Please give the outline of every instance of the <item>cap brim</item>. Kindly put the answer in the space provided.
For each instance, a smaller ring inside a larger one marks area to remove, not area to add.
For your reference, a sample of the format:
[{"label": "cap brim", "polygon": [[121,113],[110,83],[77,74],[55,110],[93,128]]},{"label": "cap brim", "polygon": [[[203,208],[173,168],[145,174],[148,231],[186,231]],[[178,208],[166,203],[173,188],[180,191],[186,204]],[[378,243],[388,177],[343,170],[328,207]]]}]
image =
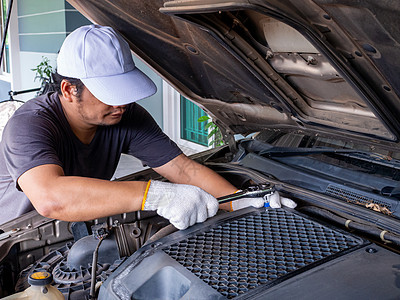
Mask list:
[{"label": "cap brim", "polygon": [[112,76],[100,77],[81,79],[81,80],[92,94],[99,100],[107,105],[116,106],[125,105],[148,97],[156,93],[157,89],[153,81],[139,69],[137,68],[125,73]]}]

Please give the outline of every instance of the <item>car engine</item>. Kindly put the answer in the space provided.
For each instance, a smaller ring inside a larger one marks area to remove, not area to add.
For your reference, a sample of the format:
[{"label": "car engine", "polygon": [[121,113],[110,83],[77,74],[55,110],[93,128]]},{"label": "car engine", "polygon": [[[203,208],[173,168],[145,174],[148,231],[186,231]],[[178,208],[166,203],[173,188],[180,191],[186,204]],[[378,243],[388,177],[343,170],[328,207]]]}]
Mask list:
[{"label": "car engine", "polygon": [[[206,164],[241,189],[264,183],[273,184],[280,193],[293,199],[299,204],[297,209],[248,208],[233,212],[220,212],[205,222],[180,231],[154,212],[137,212],[86,222],[71,223],[47,219],[32,212],[2,228],[4,232],[0,237],[0,247],[2,255],[1,274],[1,291],[3,296],[24,290],[28,287],[27,278],[32,272],[45,270],[53,274],[54,284],[67,299],[180,299],[260,299],[266,297],[293,297],[299,293],[300,286],[309,287],[319,283],[318,296],[339,287],[347,295],[373,297],[379,297],[381,287],[390,295],[398,294],[397,281],[388,280],[387,276],[400,276],[398,258],[393,250],[398,248],[399,242],[398,235],[392,230],[383,229],[396,223],[396,215],[377,214],[372,209],[330,194],[327,187],[325,194],[314,192],[315,186],[321,187],[323,180],[311,182],[304,172],[304,189],[285,182],[283,169],[275,167],[273,174],[257,171],[253,163],[254,157],[262,159],[259,142],[246,141],[240,145],[236,156],[232,159],[228,147],[211,150],[193,157],[196,161]],[[116,180],[164,180],[152,170],[147,169],[137,173]],[[381,280],[370,281],[369,288],[365,289],[365,283],[374,272],[381,273]],[[308,299],[314,295],[315,289],[306,288],[299,298]],[[395,207],[388,201],[385,205],[395,213]],[[373,227],[371,221],[380,222],[380,228]],[[343,280],[348,280],[352,285],[343,285]],[[247,167],[248,161],[253,162],[252,168]],[[259,161],[258,169],[266,167]],[[292,173],[291,179],[296,178],[296,174]],[[332,284],[324,285],[328,280]]]}]

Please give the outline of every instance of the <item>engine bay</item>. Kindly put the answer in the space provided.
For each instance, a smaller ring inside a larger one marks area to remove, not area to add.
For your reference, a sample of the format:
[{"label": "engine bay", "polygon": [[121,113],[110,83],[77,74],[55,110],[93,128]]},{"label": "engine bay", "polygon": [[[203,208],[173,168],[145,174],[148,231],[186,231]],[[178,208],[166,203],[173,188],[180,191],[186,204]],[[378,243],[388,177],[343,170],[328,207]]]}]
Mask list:
[{"label": "engine bay", "polygon": [[[54,284],[67,299],[162,299],[166,297],[170,299],[260,299],[266,297],[295,297],[302,290],[301,300],[332,291],[336,288],[344,288],[347,296],[359,296],[361,288],[365,296],[379,296],[379,288],[385,287],[385,295],[398,295],[398,250],[400,244],[397,199],[376,192],[396,181],[391,177],[361,172],[359,166],[353,170],[329,163],[333,152],[324,148],[305,148],[304,153],[290,153],[291,147],[281,148],[252,139],[240,142],[236,155],[232,156],[227,146],[194,155],[193,159],[207,165],[241,189],[265,183],[274,185],[280,194],[291,198],[299,204],[296,209],[247,208],[234,212],[222,211],[205,222],[180,231],[154,212],[136,212],[85,222],[71,223],[47,219],[33,212],[3,226],[0,241],[2,257],[0,278],[2,297],[28,288],[27,276],[33,272],[45,270],[53,274]],[[116,180],[164,180],[151,168]],[[365,205],[362,200],[385,207],[390,211],[378,211]],[[349,165],[353,151],[336,150],[334,154],[345,155]],[[319,282],[318,295],[311,287]],[[357,202],[347,198],[352,192]],[[337,186],[336,194],[330,192],[333,186]],[[372,273],[381,280],[371,280]],[[366,279],[370,282],[368,289],[364,287]],[[323,285],[328,280],[334,283],[329,285]],[[345,197],[340,189],[346,192]]]}]

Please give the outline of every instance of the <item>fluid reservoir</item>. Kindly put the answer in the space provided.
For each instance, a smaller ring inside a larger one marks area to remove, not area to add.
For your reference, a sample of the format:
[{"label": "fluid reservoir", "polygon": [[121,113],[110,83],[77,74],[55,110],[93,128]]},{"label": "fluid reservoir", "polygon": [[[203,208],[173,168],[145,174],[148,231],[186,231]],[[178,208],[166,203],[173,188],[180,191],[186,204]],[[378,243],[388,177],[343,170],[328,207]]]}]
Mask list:
[{"label": "fluid reservoir", "polygon": [[62,293],[56,288],[51,285],[53,278],[52,274],[48,272],[45,271],[41,272],[37,272],[30,274],[28,278],[28,282],[31,286],[24,291],[6,297],[1,299],[8,300],[14,299],[23,300],[63,300],[65,299]]}]

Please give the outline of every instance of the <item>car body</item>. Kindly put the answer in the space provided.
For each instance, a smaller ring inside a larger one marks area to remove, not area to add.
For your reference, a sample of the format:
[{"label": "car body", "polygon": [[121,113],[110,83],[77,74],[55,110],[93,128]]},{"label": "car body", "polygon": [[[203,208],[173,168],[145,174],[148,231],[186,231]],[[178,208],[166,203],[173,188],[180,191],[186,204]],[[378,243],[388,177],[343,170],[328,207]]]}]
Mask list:
[{"label": "car body", "polygon": [[[297,209],[246,208],[232,213],[223,213],[183,231],[177,231],[164,219],[151,212],[138,212],[81,223],[69,223],[44,218],[33,212],[3,225],[0,246],[2,257],[2,281],[16,284],[16,292],[26,288],[26,276],[33,271],[44,269],[53,273],[55,284],[68,299],[82,299],[94,292],[101,299],[290,299],[326,298],[331,299],[400,299],[400,217],[399,192],[400,82],[399,78],[400,4],[394,1],[307,0],[285,1],[264,0],[244,1],[183,0],[179,1],[81,1],[69,0],[71,4],[96,24],[113,26],[128,40],[131,49],[183,95],[203,108],[220,128],[227,144],[192,156],[198,161],[209,166],[241,189],[260,184],[273,184],[280,193],[298,202]],[[150,169],[118,179],[135,180],[162,179]],[[97,264],[93,264],[92,256],[101,239]],[[94,276],[99,285],[92,290]],[[239,134],[247,137],[240,140],[234,138]]]}]

